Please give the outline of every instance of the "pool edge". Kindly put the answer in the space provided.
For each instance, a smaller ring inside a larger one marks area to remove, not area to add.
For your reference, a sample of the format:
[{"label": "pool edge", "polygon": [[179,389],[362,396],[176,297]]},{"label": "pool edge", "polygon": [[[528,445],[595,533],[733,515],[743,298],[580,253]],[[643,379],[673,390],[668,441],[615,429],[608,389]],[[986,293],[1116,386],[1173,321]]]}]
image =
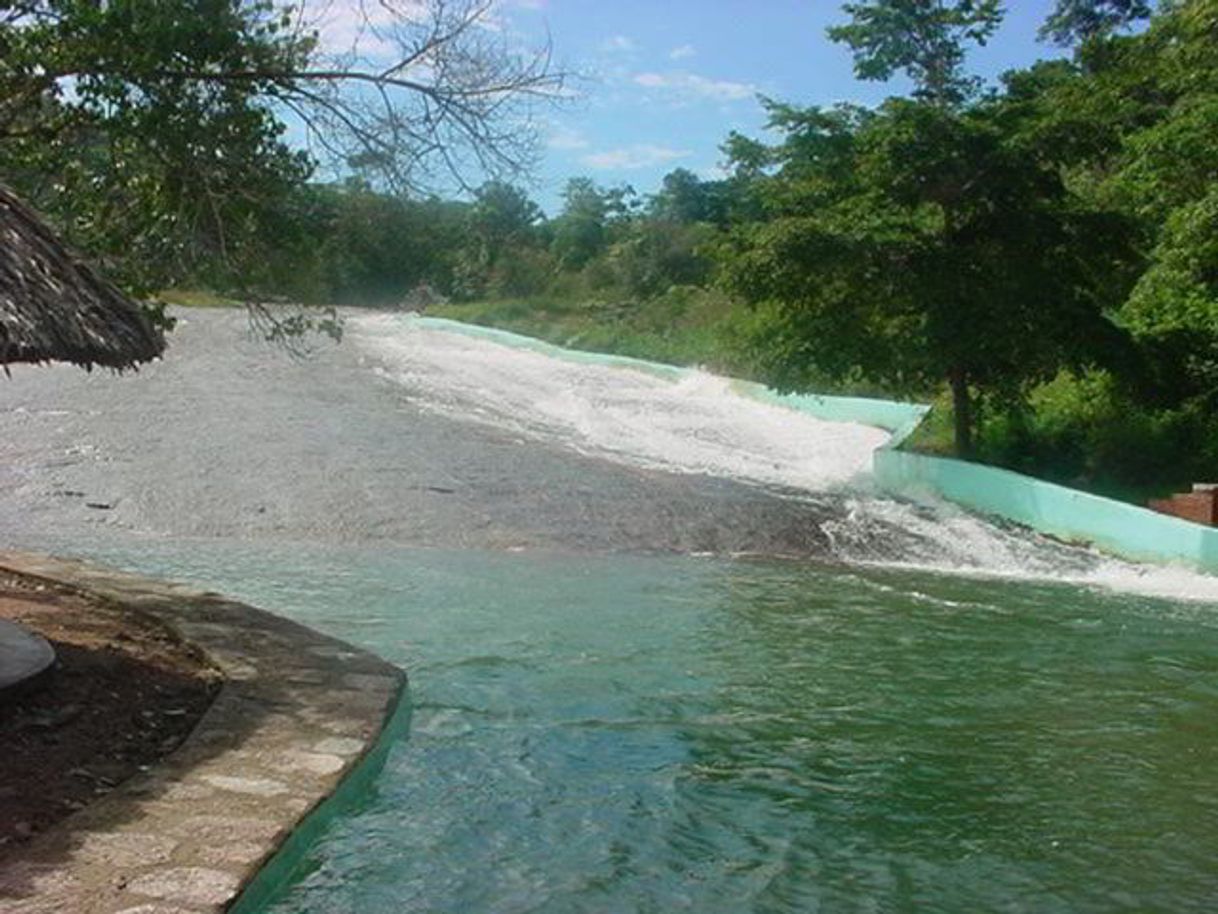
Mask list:
[{"label": "pool edge", "polygon": [[8,914],[67,911],[83,914],[116,914],[125,910],[201,912],[246,911],[293,873],[313,835],[374,780],[406,718],[404,701],[407,685],[405,672],[368,652],[284,618],[214,593],[65,558],[0,551],[0,570],[25,579],[123,607],[158,620],[183,641],[201,651],[224,674],[224,684],[190,736],[164,760],[46,831],[0,863],[0,907]]}]

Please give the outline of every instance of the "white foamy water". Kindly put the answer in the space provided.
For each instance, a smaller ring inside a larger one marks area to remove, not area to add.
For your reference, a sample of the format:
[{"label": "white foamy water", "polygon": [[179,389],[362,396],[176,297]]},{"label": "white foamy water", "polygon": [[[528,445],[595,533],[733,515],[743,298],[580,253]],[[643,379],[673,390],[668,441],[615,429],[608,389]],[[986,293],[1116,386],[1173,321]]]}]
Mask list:
[{"label": "white foamy water", "polygon": [[886,431],[850,423],[828,422],[734,393],[725,379],[694,370],[675,381],[634,368],[566,362],[548,355],[425,327],[408,317],[378,315],[353,319],[351,338],[374,359],[378,371],[410,392],[424,409],[485,423],[539,439],[556,440],[582,452],[668,471],[712,475],[821,493],[870,470],[871,452],[888,439]]},{"label": "white foamy water", "polygon": [[[858,496],[847,499],[849,514],[844,518],[823,523],[834,540],[835,554],[859,564],[1014,580],[1047,580],[1149,596],[1218,604],[1218,578],[1175,566],[1144,565],[1115,558],[1087,548],[1066,545],[1015,526],[1007,528],[948,503],[914,504],[881,497]],[[914,543],[903,541],[889,555],[876,555],[876,544],[891,538],[893,529],[912,535]]]},{"label": "white foamy water", "polygon": [[858,424],[823,421],[796,410],[755,400],[735,390],[727,379],[691,369],[670,378],[638,367],[593,364],[428,326],[409,315],[361,315],[350,319],[349,335],[379,374],[404,388],[418,407],[450,417],[476,422],[631,465],[726,478],[782,488],[795,497],[833,495],[841,499],[841,515],[820,523],[838,557],[853,563],[1025,580],[1053,580],[1152,596],[1218,602],[1218,579],[1180,568],[1139,565],[1059,543],[1018,528],[1005,528],[945,503],[915,504],[873,494],[869,476],[873,451],[889,439],[886,431]]}]

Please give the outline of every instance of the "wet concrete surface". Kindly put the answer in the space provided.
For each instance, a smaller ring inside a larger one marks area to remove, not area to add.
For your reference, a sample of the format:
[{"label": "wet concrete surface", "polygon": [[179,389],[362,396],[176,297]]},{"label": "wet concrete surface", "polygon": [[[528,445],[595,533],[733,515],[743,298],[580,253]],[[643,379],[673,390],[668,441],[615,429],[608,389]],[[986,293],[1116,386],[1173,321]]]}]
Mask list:
[{"label": "wet concrete surface", "polygon": [[393,543],[453,547],[821,555],[829,548],[819,522],[843,514],[840,500],[830,495],[795,500],[731,480],[631,467],[423,410],[403,387],[379,377],[355,344],[316,340],[312,357],[300,359],[252,336],[243,311],[194,310],[184,312],[163,360],[123,377],[64,366],[14,366],[12,377],[0,383],[0,543],[15,547],[53,535],[86,536],[115,530],[157,536]]}]

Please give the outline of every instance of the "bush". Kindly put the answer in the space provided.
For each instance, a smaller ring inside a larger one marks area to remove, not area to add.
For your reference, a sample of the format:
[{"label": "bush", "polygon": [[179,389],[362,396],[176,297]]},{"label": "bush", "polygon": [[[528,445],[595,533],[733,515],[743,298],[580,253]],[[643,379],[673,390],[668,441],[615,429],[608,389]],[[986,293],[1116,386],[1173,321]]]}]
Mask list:
[{"label": "bush", "polygon": [[1185,489],[1192,482],[1218,478],[1218,429],[1200,400],[1174,408],[1153,408],[1135,402],[1107,372],[1096,370],[1080,374],[1062,372],[1052,381],[1033,390],[1025,407],[1005,409],[982,420],[978,457],[984,461],[1087,490],[1140,503],[1151,497]]}]

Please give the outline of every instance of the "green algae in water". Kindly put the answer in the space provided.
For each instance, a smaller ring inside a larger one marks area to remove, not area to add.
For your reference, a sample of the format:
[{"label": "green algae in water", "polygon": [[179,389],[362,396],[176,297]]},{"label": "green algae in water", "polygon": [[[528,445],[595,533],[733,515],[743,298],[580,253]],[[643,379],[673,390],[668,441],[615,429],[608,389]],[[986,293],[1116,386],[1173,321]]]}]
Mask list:
[{"label": "green algae in water", "polygon": [[179,550],[166,545],[125,557],[147,571],[199,580],[367,647],[411,671],[410,731],[392,746],[378,781],[307,849],[298,876],[263,909],[267,912],[562,912],[1211,911],[1218,887],[1218,608],[1103,593],[1057,584],[967,579],[916,573],[706,560],[288,548],[250,553],[196,544]]}]

